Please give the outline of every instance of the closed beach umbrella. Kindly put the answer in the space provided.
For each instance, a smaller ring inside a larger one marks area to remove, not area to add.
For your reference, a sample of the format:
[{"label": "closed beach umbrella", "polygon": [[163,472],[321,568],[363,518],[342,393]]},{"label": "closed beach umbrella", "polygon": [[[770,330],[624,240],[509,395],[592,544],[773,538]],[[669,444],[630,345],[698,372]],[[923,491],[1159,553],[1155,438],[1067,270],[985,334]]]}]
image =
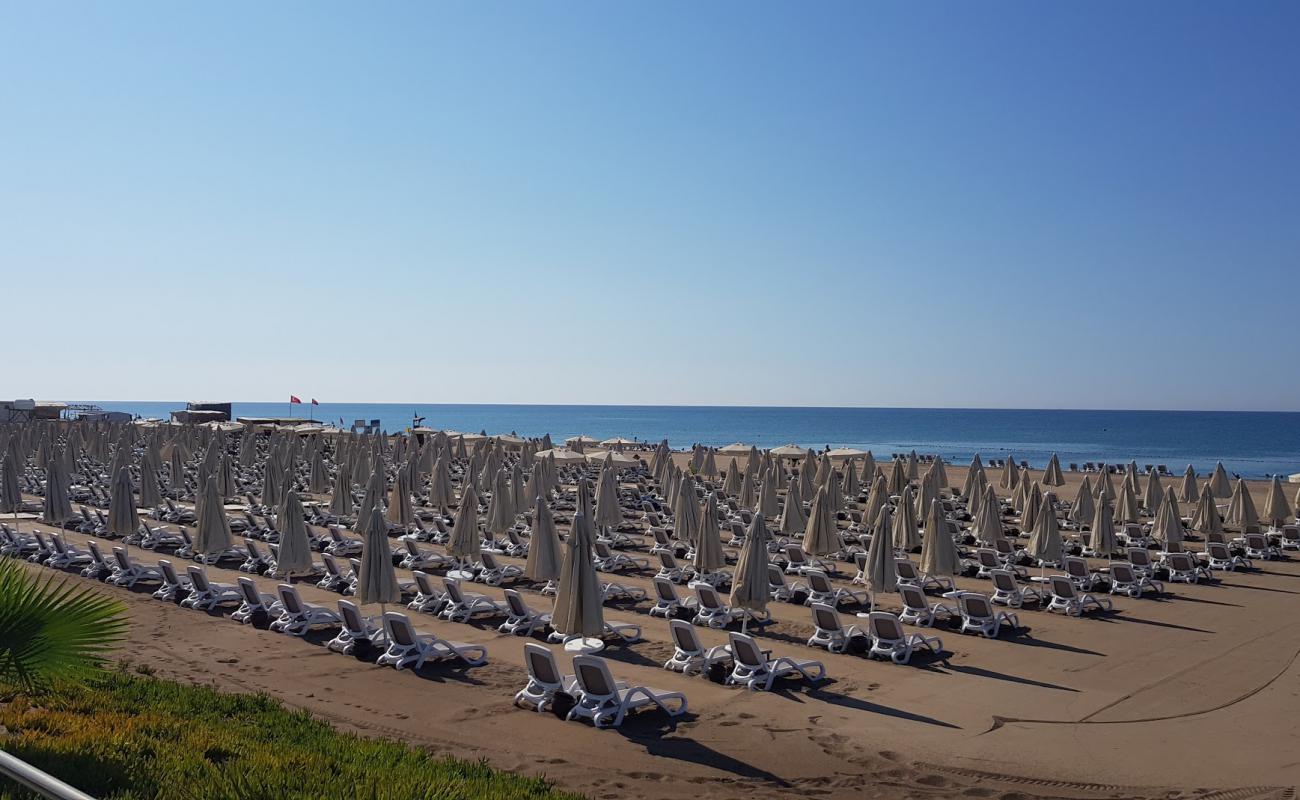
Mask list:
[{"label": "closed beach umbrella", "polygon": [[[376,519],[382,520],[384,516],[375,517],[372,513],[375,508],[380,508],[381,512],[386,486],[386,479],[382,459],[376,459],[365,490],[362,501],[357,510],[357,519],[354,528],[355,532],[364,536],[372,522]],[[384,527],[386,532],[387,525],[385,521]]]},{"label": "closed beach umbrella", "polygon": [[194,551],[203,556],[219,555],[230,548],[232,537],[229,523],[223,507],[223,501],[216,476],[210,476],[201,491],[201,501],[198,505]]},{"label": "closed beach umbrella", "polygon": [[184,448],[177,444],[172,446],[170,454],[169,485],[174,498],[179,499],[185,487],[184,472]]},{"label": "closed beach umbrella", "polygon": [[1265,504],[1264,511],[1264,519],[1268,520],[1272,528],[1276,529],[1282,526],[1292,514],[1292,510],[1288,501],[1283,492],[1280,479],[1276,474],[1272,480]]},{"label": "closed beach umbrella", "polygon": [[914,481],[919,479],[919,456],[914,448],[910,453],[907,460],[907,476],[910,481]]},{"label": "closed beach umbrella", "polygon": [[486,530],[493,535],[501,535],[513,525],[515,517],[511,495],[507,470],[503,467],[497,471],[491,482],[492,495],[490,499],[486,517]]},{"label": "closed beach umbrella", "polygon": [[1184,473],[1181,486],[1180,500],[1189,503],[1196,503],[1199,499],[1199,492],[1196,475],[1194,468],[1189,464]]},{"label": "closed beach umbrella", "polygon": [[726,471],[726,475],[723,487],[723,491],[729,496],[734,497],[739,493],[741,477],[737,461],[734,457],[732,457]]},{"label": "closed beach umbrella", "polygon": [[335,475],[329,509],[330,513],[342,517],[351,516],[353,511],[353,499],[351,493],[351,483],[347,464],[340,464]]},{"label": "closed beach umbrella", "polygon": [[536,505],[524,575],[533,581],[546,582],[549,586],[559,578],[562,558],[560,549],[561,545],[551,512],[547,504],[539,497]]},{"label": "closed beach umbrella", "polygon": [[325,465],[323,454],[318,448],[311,458],[309,481],[309,489],[314,494],[324,494],[329,490],[330,484],[328,471]]},{"label": "closed beach umbrella", "polygon": [[1126,480],[1120,483],[1115,511],[1115,518],[1118,523],[1135,523],[1139,521],[1140,514],[1135,494],[1132,485]]},{"label": "closed beach umbrella", "polygon": [[1097,498],[1100,502],[1109,503],[1114,502],[1117,498],[1117,494],[1111,477],[1111,473],[1107,470],[1102,472],[1098,483]]},{"label": "closed beach umbrella", "polygon": [[387,512],[387,518],[404,530],[408,529],[414,523],[416,518],[411,500],[412,487],[411,482],[411,463],[406,463],[398,470],[396,479],[390,493],[389,502]]},{"label": "closed beach umbrella", "polygon": [[48,524],[60,526],[71,517],[73,513],[69,496],[68,483],[63,465],[60,459],[55,458],[50,460],[46,468],[46,487],[43,499],[42,520]]},{"label": "closed beach umbrella", "polygon": [[1093,552],[1098,555],[1105,555],[1109,560],[1118,548],[1118,539],[1114,523],[1113,512],[1109,504],[1105,502],[1098,502],[1091,524],[1090,543]]},{"label": "closed beach umbrella", "polygon": [[1216,497],[1227,497],[1232,494],[1233,488],[1224,467],[1221,462],[1217,462],[1210,481],[1210,486],[1213,493]]},{"label": "closed beach umbrella", "polygon": [[141,469],[140,488],[140,506],[145,508],[152,509],[156,508],[162,504],[161,492],[158,483],[158,473],[156,469],[150,468],[147,458]]},{"label": "closed beach umbrella", "polygon": [[1027,549],[1030,555],[1044,565],[1060,561],[1063,547],[1058,524],[1054,511],[1055,495],[1050,492],[1043,496],[1041,509],[1031,534]]},{"label": "closed beach umbrella", "polygon": [[701,579],[723,568],[725,561],[721,543],[721,536],[717,516],[718,512],[716,494],[711,492],[708,496],[702,518],[693,556],[692,563]]},{"label": "closed beach umbrella", "polygon": [[977,496],[974,490],[974,485],[984,473],[980,455],[977,452],[973,457],[963,484],[962,496],[968,499],[968,500]]},{"label": "closed beach umbrella", "polygon": [[1044,485],[1056,487],[1062,486],[1065,482],[1060,465],[1059,459],[1057,454],[1053,453],[1044,471],[1044,475],[1042,481]]},{"label": "closed beach umbrella", "polygon": [[454,504],[455,496],[450,474],[447,455],[440,455],[435,462],[430,477],[430,503],[441,512],[444,512]]},{"label": "closed beach umbrella", "polygon": [[447,545],[448,552],[463,564],[477,560],[481,552],[481,538],[478,527],[478,506],[477,493],[472,485],[466,484]]},{"label": "closed beach umbrella", "polygon": [[906,468],[901,459],[895,458],[891,465],[890,471],[887,484],[890,495],[893,496],[902,495],[908,483]]},{"label": "closed beach umbrella", "polygon": [[[732,608],[742,608],[761,615],[766,609],[770,596],[770,589],[768,577],[768,544],[769,536],[762,513],[753,515],[737,564],[729,601]],[[742,622],[742,630],[747,623],[748,616]]]},{"label": "closed beach umbrella", "polygon": [[133,535],[139,527],[139,518],[128,466],[122,466],[117,474],[112,489],[108,519],[108,532],[124,537]]},{"label": "closed beach umbrella", "polygon": [[395,573],[392,560],[392,553],[388,540],[383,511],[376,505],[371,511],[372,519],[364,536],[356,593],[358,604],[378,603],[382,605],[401,602],[402,594]]},{"label": "closed beach umbrella", "polygon": [[[861,520],[864,526],[872,526],[879,515],[880,509],[888,505],[888,491],[886,479],[882,476],[875,476],[863,510]],[[890,529],[883,530],[887,537],[890,533]],[[880,532],[876,529],[870,529],[874,532]]]},{"label": "closed beach umbrella", "polygon": [[1013,456],[1007,456],[1001,476],[999,485],[1004,489],[1010,490],[1016,488],[1019,484],[1019,472]]},{"label": "closed beach umbrella", "polygon": [[1153,469],[1148,474],[1143,500],[1144,505],[1150,514],[1155,514],[1160,507],[1164,497],[1164,491],[1157,471]]},{"label": "closed beach umbrella", "polygon": [[890,508],[887,504],[881,507],[873,525],[876,532],[872,537],[867,556],[867,579],[870,592],[870,610],[874,610],[874,598],[876,594],[891,593],[897,589],[897,577],[889,532],[892,526],[892,516]]},{"label": "closed beach umbrella", "polygon": [[1253,500],[1244,479],[1239,478],[1234,488],[1226,518],[1227,523],[1237,528],[1243,532],[1254,532],[1259,526],[1259,517]]},{"label": "closed beach umbrella", "polygon": [[1200,494],[1195,513],[1192,519],[1192,528],[1206,535],[1224,532],[1222,521],[1216,505],[1215,498],[1208,480]]},{"label": "closed beach umbrella", "polygon": [[942,488],[948,487],[949,483],[943,458],[940,455],[936,454],[930,468],[929,472],[933,474],[934,480],[937,487]]},{"label": "closed beach umbrella", "polygon": [[567,542],[557,587],[557,594],[552,617],[552,626],[558,634],[570,638],[600,637],[604,630],[602,602],[603,592],[598,582],[591,551],[594,534],[591,519],[581,511],[574,514],[572,530]]},{"label": "closed beach umbrella", "polygon": [[760,488],[758,506],[756,510],[767,518],[777,518],[780,512],[776,489],[776,481],[775,470],[768,472],[764,479]]},{"label": "closed beach umbrella", "polygon": [[869,486],[873,484],[876,470],[876,464],[872,451],[867,451],[863,457],[863,462],[859,476],[859,483],[865,486]]},{"label": "closed beach umbrella", "polygon": [[924,538],[921,556],[920,569],[923,574],[934,577],[954,577],[960,569],[960,556],[938,500],[932,500],[926,517]]},{"label": "closed beach umbrella", "polygon": [[921,536],[918,528],[910,486],[906,488],[894,514],[892,535],[894,548],[901,551],[908,552],[922,545]]},{"label": "closed beach umbrella", "polygon": [[1090,524],[1095,515],[1095,504],[1089,479],[1085,474],[1081,483],[1074,502],[1070,510],[1069,519],[1077,525],[1082,526]]},{"label": "closed beach umbrella", "polygon": [[1180,511],[1173,488],[1169,487],[1163,498],[1155,517],[1152,528],[1152,535],[1167,546],[1171,544],[1180,544],[1184,539],[1184,534]]},{"label": "closed beach umbrella", "polygon": [[[1037,481],[1030,482],[1028,474],[1022,474],[1021,483],[1029,487],[1024,501],[1024,507],[1021,514],[1021,527],[1025,530],[1031,530],[1035,525],[1039,515],[1043,512],[1044,497],[1040,485]],[[1046,511],[1051,512],[1050,508]]]},{"label": "closed beach umbrella", "polygon": [[801,497],[811,497],[815,491],[817,485],[815,479],[815,456],[810,448],[800,466],[798,476],[800,493]]},{"label": "closed beach umbrella", "polygon": [[678,540],[694,543],[698,534],[700,526],[700,515],[695,490],[695,485],[690,476],[684,474],[678,484],[677,496],[673,505],[674,513],[674,532]]},{"label": "closed beach umbrella", "polygon": [[281,485],[283,478],[283,470],[273,453],[266,459],[263,469],[263,475],[261,503],[265,508],[275,508],[282,502]]},{"label": "closed beach umbrella", "polygon": [[842,547],[835,520],[830,511],[826,486],[817,490],[811,505],[803,539],[803,547],[806,552],[818,556],[830,555],[838,552]]},{"label": "closed beach umbrella", "polygon": [[623,523],[623,516],[618,497],[618,483],[616,475],[617,468],[611,463],[607,462],[600,474],[597,486],[596,505],[594,523],[598,528],[613,528]]},{"label": "closed beach umbrella", "polygon": [[791,537],[803,535],[806,529],[807,521],[802,505],[802,498],[798,481],[791,479],[788,485],[787,492],[780,520],[779,529],[782,534]]},{"label": "closed beach umbrella", "polygon": [[860,493],[860,485],[854,463],[852,458],[845,462],[840,487],[843,496],[854,500]]},{"label": "closed beach umbrella", "polygon": [[0,463],[0,513],[12,513],[17,514],[21,509],[21,492],[19,484],[17,460],[11,453],[6,453]]},{"label": "closed beach umbrella", "polygon": [[291,489],[287,493],[278,515],[277,524],[280,535],[278,556],[276,560],[276,575],[283,577],[310,574],[313,570],[313,558],[302,504],[297,492]]},{"label": "closed beach umbrella", "polygon": [[745,509],[754,510],[757,499],[757,493],[754,480],[750,472],[746,471],[743,476],[738,494],[737,503],[740,507]]},{"label": "closed beach umbrella", "polygon": [[985,495],[980,507],[978,515],[974,518],[972,528],[978,541],[990,547],[995,546],[997,542],[1005,537],[999,505],[992,486],[985,488]]}]

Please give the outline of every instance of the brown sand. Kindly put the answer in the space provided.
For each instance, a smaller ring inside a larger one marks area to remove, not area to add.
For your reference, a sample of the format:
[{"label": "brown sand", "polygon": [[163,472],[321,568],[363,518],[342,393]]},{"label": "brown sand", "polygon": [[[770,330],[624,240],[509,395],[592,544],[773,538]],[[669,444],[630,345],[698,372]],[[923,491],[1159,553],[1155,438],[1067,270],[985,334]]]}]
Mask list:
[{"label": "brown sand", "polygon": [[[489,647],[490,664],[469,670],[437,665],[415,674],[375,666],[325,650],[326,633],[301,640],[236,624],[219,614],[202,614],[150,599],[148,590],[102,589],[127,601],[133,625],[122,658],[152,667],[163,677],[211,684],[228,691],[263,691],[349,730],[393,738],[528,774],[539,774],[594,797],[913,797],[1141,797],[1290,798],[1300,777],[1300,760],[1288,754],[1300,716],[1300,622],[1293,613],[1300,595],[1300,560],[1256,563],[1257,572],[1233,574],[1214,586],[1171,585],[1162,600],[1116,597],[1113,616],[1078,619],[1021,609],[1022,632],[994,641],[939,628],[947,657],[901,666],[809,649],[803,643],[811,631],[807,608],[779,602],[771,606],[777,622],[762,634],[778,654],[823,660],[832,679],[816,687],[793,685],[771,693],[749,692],[671,673],[659,666],[671,653],[666,622],[647,616],[649,605],[607,608],[607,619],[640,622],[646,641],[605,651],[618,678],[688,694],[692,713],[674,726],[655,713],[631,719],[618,731],[601,730],[512,707],[512,695],[523,685],[522,638],[497,634],[494,624],[459,625],[412,613],[419,629]],[[305,600],[333,606],[338,595],[299,583]],[[723,632],[697,629],[706,646],[725,642]],[[240,572],[210,568],[212,579],[233,582]],[[989,592],[987,581],[959,579],[959,587]],[[549,608],[550,600],[524,589],[534,608]],[[1079,476],[1070,474],[1062,498],[1072,498]],[[649,578],[632,576],[623,582],[650,588]],[[1264,483],[1251,485],[1261,509]],[[962,468],[949,468],[952,483],[961,481]],[[500,597],[500,589],[476,586],[474,590]],[[68,540],[82,545],[87,537],[67,533]],[[257,578],[267,592],[277,581]],[[157,555],[133,550],[148,563]]]}]

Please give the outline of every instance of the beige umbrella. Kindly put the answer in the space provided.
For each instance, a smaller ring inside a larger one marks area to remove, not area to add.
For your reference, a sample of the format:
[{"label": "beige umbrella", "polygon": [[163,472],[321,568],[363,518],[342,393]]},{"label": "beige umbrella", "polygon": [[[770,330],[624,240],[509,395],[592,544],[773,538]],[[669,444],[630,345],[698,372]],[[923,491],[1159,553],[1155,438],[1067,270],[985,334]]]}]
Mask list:
[{"label": "beige umbrella", "polygon": [[[411,466],[409,463],[399,468],[396,479],[390,492],[387,513],[387,519],[406,531],[415,521],[415,515],[411,500],[412,489]],[[387,528],[386,524],[383,529],[386,533]]]},{"label": "beige umbrella", "polygon": [[692,562],[698,579],[711,583],[714,574],[724,567],[725,561],[721,543],[721,535],[717,518],[718,512],[716,493],[710,492],[707,499],[693,555]]},{"label": "beige umbrella", "polygon": [[[768,576],[768,546],[769,536],[762,513],[756,513],[749,525],[737,564],[729,601],[732,608],[741,608],[755,615],[765,614],[770,594],[770,586]],[[747,613],[742,619],[742,633],[751,614]]]},{"label": "beige umbrella", "polygon": [[1288,501],[1283,492],[1279,476],[1274,475],[1265,504],[1263,517],[1269,522],[1273,533],[1284,524],[1292,514],[1292,510]]},{"label": "beige umbrella", "polygon": [[757,511],[767,518],[776,518],[780,512],[775,485],[777,480],[773,471],[769,472],[764,478],[759,493],[759,499]]},{"label": "beige umbrella", "polygon": [[900,551],[909,552],[922,545],[921,535],[918,529],[910,487],[905,487],[902,498],[898,504],[893,519],[893,526],[892,535],[894,548]]},{"label": "beige umbrella", "polygon": [[348,466],[340,463],[335,475],[329,508],[330,513],[340,517],[351,516],[353,511],[353,499],[351,493],[351,484]]},{"label": "beige umbrella", "polygon": [[373,517],[364,537],[357,584],[355,593],[359,604],[380,603],[382,612],[387,603],[400,603],[402,595],[395,573],[382,510],[376,506],[371,513]]},{"label": "beige umbrella", "polygon": [[329,490],[330,482],[322,451],[318,448],[313,454],[311,459],[308,486],[312,494],[324,494]]},{"label": "beige umbrella", "polygon": [[876,463],[872,451],[867,451],[863,457],[863,462],[859,476],[859,484],[867,486],[874,484],[876,468]]},{"label": "beige umbrella", "polygon": [[112,488],[108,518],[108,528],[109,532],[123,538],[135,535],[140,524],[129,468],[123,465],[118,472]]},{"label": "beige umbrella", "polygon": [[623,523],[623,516],[618,497],[618,483],[616,475],[617,468],[611,463],[607,463],[600,473],[597,485],[596,503],[594,523],[598,528],[613,528]]},{"label": "beige umbrella", "polygon": [[430,477],[430,502],[440,513],[444,513],[455,503],[455,496],[450,474],[449,460],[447,456],[441,454],[435,461]]},{"label": "beige umbrella", "polygon": [[1107,503],[1114,502],[1117,498],[1117,494],[1109,470],[1103,470],[1099,479],[1097,491],[1097,499],[1102,502]]},{"label": "beige umbrella", "polygon": [[915,481],[919,479],[919,456],[914,448],[910,453],[907,460],[907,476],[910,481]]},{"label": "beige umbrella", "polygon": [[1169,544],[1180,544],[1184,539],[1183,526],[1177,500],[1173,488],[1169,487],[1164,496],[1154,519],[1152,529],[1152,535],[1157,539],[1165,544],[1167,550]]},{"label": "beige umbrella", "polygon": [[1064,485],[1065,482],[1057,453],[1053,453],[1044,471],[1043,484],[1049,486],[1058,487]]},{"label": "beige umbrella", "polygon": [[162,504],[161,492],[158,483],[157,470],[151,467],[146,459],[141,468],[140,489],[140,495],[139,502],[141,507],[148,509],[155,509]]},{"label": "beige umbrella", "polygon": [[1227,523],[1235,527],[1245,533],[1252,532],[1259,527],[1259,517],[1245,481],[1239,478],[1234,488],[1226,518]]},{"label": "beige umbrella", "polygon": [[1078,526],[1090,525],[1095,515],[1095,504],[1089,478],[1085,475],[1080,484],[1078,492],[1070,510],[1069,519]]},{"label": "beige umbrella", "polygon": [[1158,471],[1153,469],[1148,473],[1146,487],[1144,493],[1143,502],[1148,512],[1154,515],[1158,510],[1165,496],[1164,489],[1158,475]]},{"label": "beige umbrella", "polygon": [[861,489],[858,478],[852,459],[851,459],[844,464],[843,475],[840,486],[842,496],[846,497],[851,500],[855,499],[860,493]]},{"label": "beige umbrella", "polygon": [[42,520],[48,524],[60,526],[72,516],[73,512],[69,497],[68,482],[62,461],[57,458],[50,460],[46,468],[46,485],[43,499]]},{"label": "beige umbrella", "polygon": [[936,454],[929,470],[933,475],[936,487],[941,489],[949,486],[949,482],[943,458],[940,455]]},{"label": "beige umbrella", "polygon": [[1199,491],[1197,483],[1196,474],[1193,467],[1190,463],[1187,467],[1182,480],[1180,501],[1196,504],[1199,500]]},{"label": "beige umbrella", "polygon": [[562,558],[560,550],[561,545],[551,512],[543,498],[538,497],[524,572],[525,576],[534,581],[546,583],[542,593],[553,593],[555,589],[555,581],[559,578]]},{"label": "beige umbrella", "polygon": [[824,485],[816,491],[810,508],[803,539],[803,549],[814,556],[825,556],[837,553],[842,547],[834,517],[830,510],[827,489]]},{"label": "beige umbrella", "polygon": [[566,642],[566,649],[599,650],[604,646],[599,638],[604,632],[605,625],[602,606],[603,592],[598,582],[592,555],[594,532],[590,518],[580,511],[575,513],[571,532],[567,542],[558,582],[556,599],[552,617],[555,638]]},{"label": "beige umbrella", "polygon": [[887,485],[890,495],[902,495],[908,483],[906,468],[901,459],[895,458],[892,463]]},{"label": "beige umbrella", "polygon": [[1210,481],[1210,486],[1213,493],[1216,497],[1227,497],[1232,494],[1233,490],[1231,483],[1222,462],[1216,462],[1216,466],[1212,474]]},{"label": "beige umbrella", "polygon": [[1090,544],[1093,553],[1099,556],[1104,554],[1109,560],[1118,549],[1118,540],[1112,510],[1108,502],[1100,501],[1096,503],[1095,513],[1091,521]]},{"label": "beige umbrella", "polygon": [[920,565],[920,572],[931,577],[955,577],[961,569],[961,559],[938,500],[932,500],[926,517]]},{"label": "beige umbrella", "polygon": [[968,499],[974,498],[983,494],[981,490],[978,496],[975,492],[975,483],[984,478],[986,483],[986,478],[981,460],[980,454],[976,453],[973,457],[963,484],[962,496]]},{"label": "beige umbrella", "polygon": [[223,507],[223,499],[220,493],[216,476],[210,476],[202,489],[198,510],[194,543],[194,551],[201,562],[208,563],[210,556],[218,556],[231,548],[232,537],[230,526]]},{"label": "beige umbrella", "polygon": [[996,546],[996,542],[1005,537],[999,505],[993,489],[990,485],[985,490],[985,495],[980,507],[978,514],[974,519],[972,527],[977,540],[990,547]]},{"label": "beige umbrella", "polygon": [[726,472],[726,477],[723,486],[723,490],[729,497],[734,497],[739,493],[741,486],[741,478],[737,460],[733,456],[729,462]]},{"label": "beige umbrella", "polygon": [[277,519],[277,525],[280,535],[278,555],[276,561],[276,575],[282,577],[311,574],[314,566],[312,552],[304,516],[304,510],[298,494],[291,489],[287,493]]},{"label": "beige umbrella", "polygon": [[1208,536],[1212,534],[1220,534],[1224,532],[1222,521],[1216,505],[1215,498],[1208,480],[1200,494],[1192,521],[1192,528]]},{"label": "beige umbrella", "polygon": [[684,474],[678,484],[677,495],[673,504],[674,516],[674,532],[678,540],[687,542],[694,543],[700,527],[700,515],[695,490],[695,484],[690,476]]},{"label": "beige umbrella", "polygon": [[798,474],[799,486],[801,497],[811,497],[816,490],[815,471],[814,465],[816,460],[815,454],[809,449],[803,461],[801,462]]},{"label": "beige umbrella", "polygon": [[472,484],[466,484],[447,545],[447,550],[458,562],[458,571],[464,573],[468,571],[469,565],[478,560],[481,552],[481,537],[478,526],[478,503],[477,494]]},{"label": "beige umbrella", "polygon": [[1128,481],[1122,481],[1118,493],[1115,511],[1115,518],[1117,522],[1126,523],[1135,523],[1139,521],[1140,515],[1137,502],[1133,488]]},{"label": "beige umbrella", "polygon": [[802,499],[798,480],[790,479],[779,525],[779,531],[786,536],[793,537],[803,535],[806,529],[807,521],[802,505]]},{"label": "beige umbrella", "polygon": [[1043,495],[1040,484],[1036,481],[1030,483],[1028,475],[1022,475],[1022,483],[1029,486],[1024,502],[1024,506],[1021,513],[1021,529],[1030,531],[1036,523],[1043,504]]},{"label": "beige umbrella", "polygon": [[487,510],[486,521],[486,530],[491,534],[499,536],[505,533],[514,524],[515,516],[510,489],[507,469],[503,467],[496,472],[491,483],[492,493]]},{"label": "beige umbrella", "polygon": [[[353,531],[364,536],[368,531],[368,527],[375,518],[371,512],[377,507],[382,511],[382,505],[386,487],[386,480],[382,459],[376,459],[361,503],[357,511],[357,519]],[[385,534],[388,523],[384,522]],[[382,514],[378,519],[383,519]]]},{"label": "beige umbrella", "polygon": [[740,507],[751,510],[754,510],[757,499],[757,493],[754,480],[750,472],[746,470],[741,481],[737,502]]},{"label": "beige umbrella", "polygon": [[1039,561],[1045,571],[1046,565],[1060,563],[1063,546],[1054,510],[1055,495],[1049,492],[1043,496],[1041,509],[1031,534],[1027,549],[1029,555]]},{"label": "beige umbrella", "polygon": [[877,594],[894,592],[897,587],[897,576],[894,560],[894,552],[888,535],[892,525],[892,516],[890,507],[886,504],[881,506],[872,527],[876,532],[872,537],[868,551],[866,567],[869,592],[869,610],[874,612],[874,599]]},{"label": "beige umbrella", "polygon": [[1019,472],[1013,456],[1008,456],[1005,462],[1000,481],[1000,486],[1004,489],[1015,489],[1019,484]]},{"label": "beige umbrella", "polygon": [[[874,481],[869,485],[869,493],[864,507],[862,511],[861,521],[864,526],[871,526],[879,515],[880,509],[888,504],[888,491],[886,479],[882,476],[875,476]],[[890,532],[886,531],[886,536]]]}]

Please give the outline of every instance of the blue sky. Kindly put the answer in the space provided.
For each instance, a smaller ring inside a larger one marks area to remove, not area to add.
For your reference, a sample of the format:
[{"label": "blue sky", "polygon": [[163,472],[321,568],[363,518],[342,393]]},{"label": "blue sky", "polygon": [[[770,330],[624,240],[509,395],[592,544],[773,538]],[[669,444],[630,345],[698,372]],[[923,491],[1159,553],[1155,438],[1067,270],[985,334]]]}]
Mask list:
[{"label": "blue sky", "polygon": [[1300,95],[1300,3],[906,3],[6,3],[0,4],[0,299],[10,334],[40,345],[11,346],[4,395],[118,399],[201,397],[277,400],[290,392],[332,401],[505,402],[888,406],[1299,409]]}]

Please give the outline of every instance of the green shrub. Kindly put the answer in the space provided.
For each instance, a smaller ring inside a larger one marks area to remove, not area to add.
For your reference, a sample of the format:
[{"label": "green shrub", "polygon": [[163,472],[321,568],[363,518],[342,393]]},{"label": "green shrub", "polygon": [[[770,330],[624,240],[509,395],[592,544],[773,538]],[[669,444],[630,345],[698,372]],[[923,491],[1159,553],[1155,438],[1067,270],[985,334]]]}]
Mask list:
[{"label": "green shrub", "polygon": [[[0,709],[0,747],[102,800],[251,800],[255,798],[294,799],[409,800],[577,798],[551,789],[549,782],[494,770],[485,764],[436,756],[398,742],[341,733],[304,712],[289,711],[266,695],[224,694],[207,687],[186,685],[122,672],[102,672],[79,686],[59,685],[39,695],[18,695]],[[15,788],[0,788],[0,800],[29,797]]]}]

